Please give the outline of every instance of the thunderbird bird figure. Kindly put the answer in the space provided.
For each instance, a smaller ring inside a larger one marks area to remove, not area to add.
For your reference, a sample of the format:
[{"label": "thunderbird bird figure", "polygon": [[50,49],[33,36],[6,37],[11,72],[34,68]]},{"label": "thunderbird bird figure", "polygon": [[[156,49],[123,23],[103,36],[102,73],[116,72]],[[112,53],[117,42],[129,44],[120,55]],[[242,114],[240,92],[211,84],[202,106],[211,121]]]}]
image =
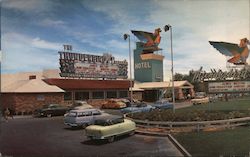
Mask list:
[{"label": "thunderbird bird figure", "polygon": [[233,43],[221,42],[209,41],[210,44],[215,48],[222,54],[226,56],[228,56],[233,57],[228,60],[229,63],[232,63],[236,65],[247,65],[247,63],[246,61],[249,55],[249,50],[247,45],[250,45],[250,43],[248,39],[246,38],[244,38],[240,40],[240,44],[238,45]]},{"label": "thunderbird bird figure", "polygon": [[161,50],[158,46],[161,40],[161,36],[160,35],[161,30],[160,28],[156,28],[154,33],[147,32],[143,31],[137,31],[133,30],[131,31],[140,41],[144,43],[143,52],[144,53],[153,53],[154,51]]}]

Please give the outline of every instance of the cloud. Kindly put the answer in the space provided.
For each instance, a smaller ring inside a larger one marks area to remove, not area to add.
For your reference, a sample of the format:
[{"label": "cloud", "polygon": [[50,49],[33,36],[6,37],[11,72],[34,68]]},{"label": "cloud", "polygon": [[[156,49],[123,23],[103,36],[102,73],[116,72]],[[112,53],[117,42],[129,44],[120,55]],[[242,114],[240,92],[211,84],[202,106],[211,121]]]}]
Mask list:
[{"label": "cloud", "polygon": [[53,19],[47,18],[43,19],[39,24],[42,26],[51,27],[64,27],[66,23],[65,21]]},{"label": "cloud", "polygon": [[45,68],[55,68],[59,67],[58,62],[58,55],[57,51],[59,50],[59,45],[63,45],[60,43],[55,43],[40,39],[39,37],[35,38],[33,38],[29,36],[17,33],[11,32],[13,33],[6,33],[2,35],[2,72],[7,72],[30,71],[34,71],[41,70]]},{"label": "cloud", "polygon": [[128,43],[123,41],[122,39],[121,41],[115,40],[111,40],[107,42],[107,46],[111,48],[127,49],[128,49]]},{"label": "cloud", "polygon": [[47,0],[4,0],[2,3],[2,7],[5,8],[9,9],[13,9],[24,12],[28,12],[27,13],[31,11],[34,12],[42,12],[50,10],[53,4],[51,1]]},{"label": "cloud", "polygon": [[90,1],[86,0],[82,2],[83,6],[87,7],[92,10],[98,12],[100,12],[106,15],[114,22],[107,31],[109,33],[116,34],[120,35],[124,33],[129,33],[131,29],[135,29],[152,30],[154,29],[154,26],[150,25],[152,21],[148,20],[148,16],[152,8],[153,10],[155,5],[151,2],[153,1],[137,0],[138,1],[130,0],[125,1],[117,0],[109,0],[108,3],[106,1],[88,0]]},{"label": "cloud", "polygon": [[50,42],[43,40],[42,40],[38,37],[37,37],[33,39],[32,38],[31,43],[32,47],[43,49],[45,49],[56,50],[54,51],[60,50],[63,44],[61,43],[56,43]]}]

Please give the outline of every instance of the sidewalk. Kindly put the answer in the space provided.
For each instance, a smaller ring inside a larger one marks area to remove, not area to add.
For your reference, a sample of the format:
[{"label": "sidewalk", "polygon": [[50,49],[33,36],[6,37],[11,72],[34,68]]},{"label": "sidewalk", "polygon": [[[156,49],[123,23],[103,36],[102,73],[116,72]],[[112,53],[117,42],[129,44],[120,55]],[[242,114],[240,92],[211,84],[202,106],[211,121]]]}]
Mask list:
[{"label": "sidewalk", "polygon": [[[31,115],[15,115],[14,114],[13,119],[26,119],[33,118],[33,116]],[[4,117],[0,116],[1,121],[5,121]],[[8,120],[12,120],[12,117],[8,117]],[[0,155],[0,157],[1,157],[1,156]]]},{"label": "sidewalk", "polygon": [[[33,116],[31,115],[15,115],[14,117],[13,115],[14,119],[28,118],[33,118]],[[10,119],[12,118],[10,117],[9,117]]]},{"label": "sidewalk", "polygon": [[189,107],[193,105],[191,102],[192,101],[185,101],[183,102],[176,102],[175,105],[175,109],[184,108]]}]

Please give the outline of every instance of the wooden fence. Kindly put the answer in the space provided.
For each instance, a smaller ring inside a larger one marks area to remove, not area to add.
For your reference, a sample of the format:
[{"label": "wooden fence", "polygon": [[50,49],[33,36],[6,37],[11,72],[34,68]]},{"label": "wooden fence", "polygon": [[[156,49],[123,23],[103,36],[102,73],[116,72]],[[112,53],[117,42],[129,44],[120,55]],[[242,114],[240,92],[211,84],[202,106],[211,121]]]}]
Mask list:
[{"label": "wooden fence", "polygon": [[232,128],[238,126],[249,125],[250,123],[250,117],[245,117],[243,118],[239,118],[222,120],[206,121],[199,121],[183,122],[179,122],[161,121],[155,121],[141,120],[131,119],[138,125],[136,126],[147,128],[163,128],[173,130],[171,129],[183,128],[200,131],[200,130],[204,130],[213,128],[217,129],[222,128]]}]

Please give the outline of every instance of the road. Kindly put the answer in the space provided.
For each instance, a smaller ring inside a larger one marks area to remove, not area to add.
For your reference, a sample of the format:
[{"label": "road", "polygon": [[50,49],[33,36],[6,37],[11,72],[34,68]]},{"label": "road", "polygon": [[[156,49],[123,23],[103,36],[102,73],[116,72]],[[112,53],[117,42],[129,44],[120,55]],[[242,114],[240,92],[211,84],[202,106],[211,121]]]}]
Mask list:
[{"label": "road", "polygon": [[13,156],[35,156],[39,157],[50,156],[121,156],[183,156],[168,139],[167,137],[154,137],[135,134],[134,136],[124,136],[117,138],[115,142],[111,143],[107,143],[106,141],[91,141],[87,140],[82,129],[71,129],[63,124],[63,117],[41,118],[35,118],[28,117],[24,118],[17,118],[11,119],[7,122],[1,121],[1,134],[0,151],[2,155]]}]

